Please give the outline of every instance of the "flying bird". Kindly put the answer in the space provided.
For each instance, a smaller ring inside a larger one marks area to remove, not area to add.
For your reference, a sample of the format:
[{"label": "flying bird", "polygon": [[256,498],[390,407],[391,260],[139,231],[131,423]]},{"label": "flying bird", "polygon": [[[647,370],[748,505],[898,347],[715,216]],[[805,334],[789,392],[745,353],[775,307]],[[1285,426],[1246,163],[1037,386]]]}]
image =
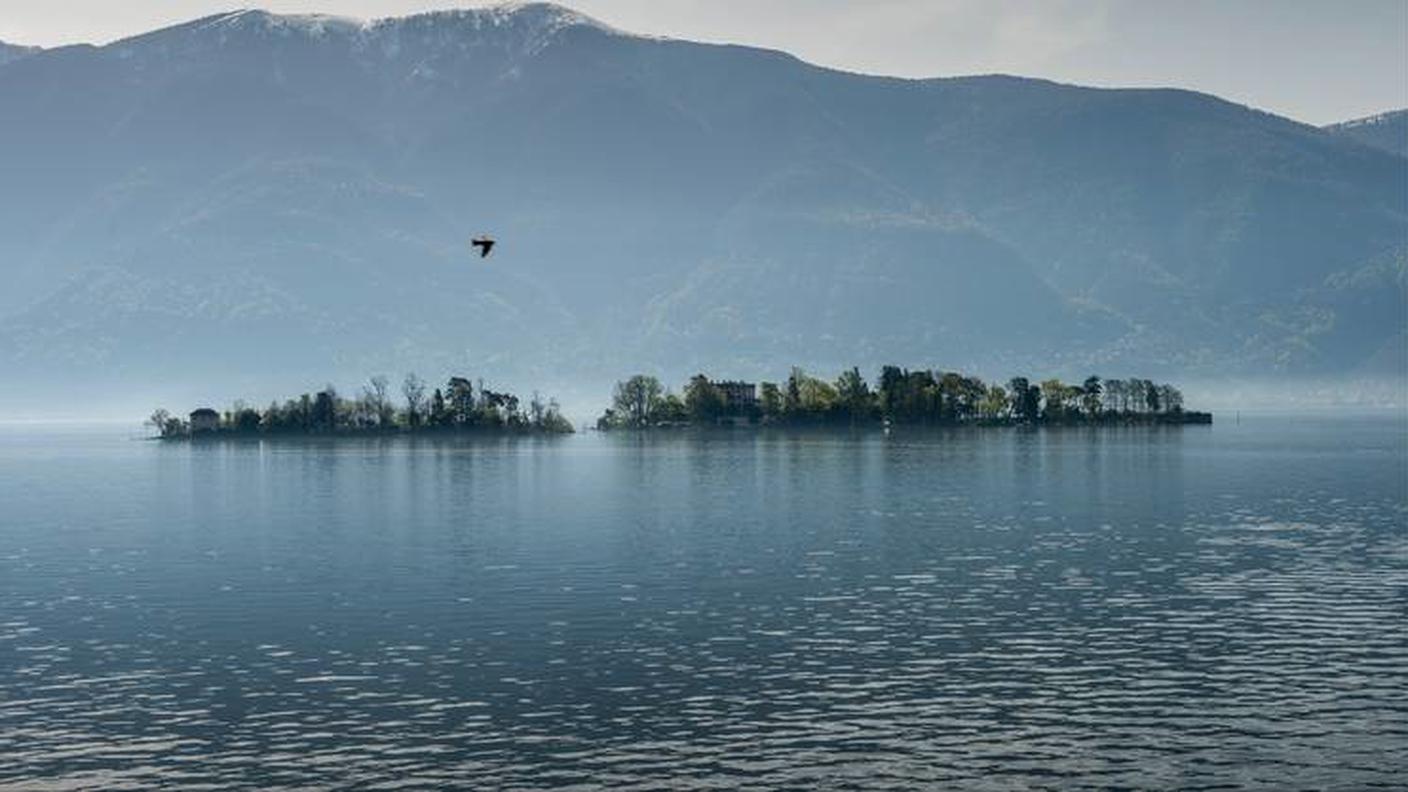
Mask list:
[{"label": "flying bird", "polygon": [[482,236],[471,239],[471,246],[479,249],[481,258],[487,257],[490,253],[495,243],[493,239],[487,236]]}]

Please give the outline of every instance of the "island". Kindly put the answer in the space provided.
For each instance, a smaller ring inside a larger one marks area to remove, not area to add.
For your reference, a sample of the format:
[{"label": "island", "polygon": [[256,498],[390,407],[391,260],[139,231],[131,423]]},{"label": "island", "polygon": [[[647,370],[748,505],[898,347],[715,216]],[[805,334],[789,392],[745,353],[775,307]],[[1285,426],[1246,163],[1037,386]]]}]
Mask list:
[{"label": "island", "polygon": [[237,400],[223,412],[206,406],[195,409],[184,419],[162,408],[153,412],[146,422],[161,440],[287,435],[347,436],[352,435],[422,433],[569,434],[575,430],[554,399],[545,400],[535,392],[525,404],[513,393],[497,392],[461,376],[450,377],[445,386],[427,394],[427,384],[415,374],[408,374],[401,384],[401,403],[397,404],[386,376],[372,377],[356,397],[343,398],[331,384],[315,393],[268,404],[262,411]]},{"label": "island", "polygon": [[888,426],[900,424],[946,426],[1211,424],[1211,413],[1184,410],[1180,389],[1145,379],[1108,379],[1090,376],[1077,386],[1052,378],[1036,383],[1025,377],[1014,377],[1005,384],[986,384],[982,379],[957,373],[885,365],[873,388],[855,367],[829,382],[794,367],[784,383],[753,383],[734,380],[713,381],[701,373],[689,379],[680,395],[664,388],[656,377],[640,374],[616,384],[612,403],[595,424],[602,431],[729,426]]}]

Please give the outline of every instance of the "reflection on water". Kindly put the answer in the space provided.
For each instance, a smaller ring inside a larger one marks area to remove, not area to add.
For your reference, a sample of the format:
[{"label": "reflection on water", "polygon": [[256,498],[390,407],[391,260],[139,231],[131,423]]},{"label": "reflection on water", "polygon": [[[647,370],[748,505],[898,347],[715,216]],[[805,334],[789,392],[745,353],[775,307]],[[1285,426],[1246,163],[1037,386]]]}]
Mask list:
[{"label": "reflection on water", "polygon": [[1242,426],[832,435],[596,436],[541,440],[296,442],[193,445],[141,444],[101,434],[0,433],[0,788],[429,787],[458,782],[484,787],[801,788],[1394,787],[1408,771],[1408,559],[1405,427],[1401,420],[1245,420]]}]

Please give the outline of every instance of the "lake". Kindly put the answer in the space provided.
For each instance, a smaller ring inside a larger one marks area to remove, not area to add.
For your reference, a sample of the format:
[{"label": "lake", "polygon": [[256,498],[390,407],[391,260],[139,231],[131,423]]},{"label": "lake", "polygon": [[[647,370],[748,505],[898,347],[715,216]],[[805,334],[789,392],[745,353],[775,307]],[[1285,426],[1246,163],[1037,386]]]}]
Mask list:
[{"label": "lake", "polygon": [[856,433],[586,434],[559,439],[377,439],[171,444],[133,440],[125,428],[0,428],[0,789],[579,787],[714,789],[1402,788],[1408,764],[1408,425],[1397,415],[1220,415],[1214,427],[904,430]]}]

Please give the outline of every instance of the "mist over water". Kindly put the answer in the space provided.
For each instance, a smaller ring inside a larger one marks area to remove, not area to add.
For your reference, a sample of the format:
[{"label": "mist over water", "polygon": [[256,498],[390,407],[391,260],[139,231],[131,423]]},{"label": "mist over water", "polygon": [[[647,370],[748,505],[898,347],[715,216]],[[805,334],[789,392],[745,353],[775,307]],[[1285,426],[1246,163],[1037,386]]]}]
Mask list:
[{"label": "mist over water", "polygon": [[1408,772],[1402,749],[1408,730],[1408,420],[1392,417],[1256,416],[1200,427],[786,434],[587,435],[549,440],[367,440],[173,444],[130,441],[123,432],[0,428],[0,788],[391,788],[456,784],[493,788],[591,787],[1058,788],[1390,788]]}]

